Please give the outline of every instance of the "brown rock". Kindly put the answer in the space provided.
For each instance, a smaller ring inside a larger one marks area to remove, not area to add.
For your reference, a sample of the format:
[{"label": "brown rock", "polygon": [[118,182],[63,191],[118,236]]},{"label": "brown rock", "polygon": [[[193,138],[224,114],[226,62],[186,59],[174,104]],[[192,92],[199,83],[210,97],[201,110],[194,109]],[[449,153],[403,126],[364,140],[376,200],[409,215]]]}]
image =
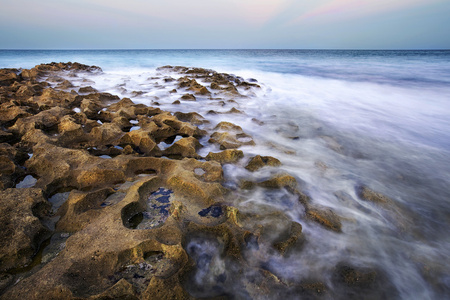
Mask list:
[{"label": "brown rock", "polygon": [[312,220],[320,224],[326,228],[333,231],[338,232],[342,232],[342,225],[339,216],[335,214],[332,210],[328,208],[324,208],[316,206],[308,206],[306,209],[306,216]]},{"label": "brown rock", "polygon": [[207,123],[209,123],[209,121],[199,114],[195,112],[185,113],[180,112],[176,112],[174,115],[181,121],[186,122],[188,122],[194,125],[199,125]]},{"label": "brown rock", "polygon": [[181,98],[181,100],[190,101],[196,101],[196,99],[194,95],[192,94],[184,94]]},{"label": "brown rock", "polygon": [[379,204],[388,204],[393,202],[393,201],[384,195],[381,194],[376,192],[365,186],[362,186],[357,189],[357,192],[359,196],[362,200],[373,202]]},{"label": "brown rock", "polygon": [[100,126],[93,128],[90,134],[90,142],[92,146],[103,145],[112,144],[116,141],[118,142],[122,137],[125,133],[121,129],[119,126],[114,123],[105,123]]},{"label": "brown rock", "polygon": [[257,155],[251,159],[245,168],[250,171],[253,172],[263,167],[268,166],[276,167],[281,165],[281,162],[277,159],[273,157],[269,156],[263,156]]},{"label": "brown rock", "polygon": [[221,152],[217,153],[210,152],[206,157],[207,160],[211,160],[219,162],[222,164],[229,163],[235,163],[245,156],[241,150],[229,149],[228,149]]},{"label": "brown rock", "polygon": [[19,80],[19,76],[17,74],[20,72],[16,69],[0,69],[0,86],[8,86]]},{"label": "brown rock", "polygon": [[196,151],[202,147],[202,146],[196,138],[192,137],[186,137],[188,138],[183,138],[176,142],[171,146],[165,150],[163,152],[164,155],[169,156],[183,157],[196,158],[200,158]]},{"label": "brown rock", "polygon": [[78,92],[84,94],[96,93],[99,91],[94,88],[90,86],[85,86],[87,87],[81,87]]},{"label": "brown rock", "polygon": [[288,174],[278,174],[267,180],[259,183],[258,185],[262,187],[274,189],[285,187],[293,189],[297,186],[297,180],[292,176]]},{"label": "brown rock", "polygon": [[0,239],[3,241],[0,244],[0,272],[25,266],[30,263],[40,244],[47,236],[48,231],[41,223],[38,219],[45,215],[47,210],[50,208],[50,204],[46,201],[40,189],[8,189],[0,192],[0,198],[3,202],[0,206],[0,221],[2,225],[2,230],[0,230]]}]

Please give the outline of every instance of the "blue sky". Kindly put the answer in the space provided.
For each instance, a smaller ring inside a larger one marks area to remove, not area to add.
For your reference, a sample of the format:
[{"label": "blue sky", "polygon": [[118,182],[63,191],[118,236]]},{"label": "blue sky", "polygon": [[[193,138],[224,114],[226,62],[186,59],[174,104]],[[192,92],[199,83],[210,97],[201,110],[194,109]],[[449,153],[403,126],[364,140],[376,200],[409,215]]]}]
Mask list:
[{"label": "blue sky", "polygon": [[159,49],[272,48],[329,49],[450,49],[450,0],[271,0],[192,0],[188,1],[174,0],[129,0],[125,1],[109,0],[0,0],[0,49]]}]

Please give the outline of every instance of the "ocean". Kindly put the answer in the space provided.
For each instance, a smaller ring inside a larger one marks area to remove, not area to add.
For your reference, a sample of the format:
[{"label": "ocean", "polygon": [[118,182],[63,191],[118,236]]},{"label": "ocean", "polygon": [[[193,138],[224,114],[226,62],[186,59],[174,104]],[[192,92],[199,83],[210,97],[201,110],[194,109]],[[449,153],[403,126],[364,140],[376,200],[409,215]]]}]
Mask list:
[{"label": "ocean", "polygon": [[[439,299],[450,295],[450,234],[450,51],[290,50],[14,50],[0,50],[0,68],[30,68],[41,63],[72,61],[102,67],[103,73],[73,80],[88,79],[94,88],[149,105],[158,105],[162,110],[200,113],[214,125],[222,121],[229,121],[241,126],[256,141],[256,146],[242,146],[246,158],[259,154],[277,157],[282,163],[281,170],[294,176],[300,184],[302,191],[311,197],[313,203],[331,209],[342,218],[342,233],[333,232],[307,220],[302,206],[289,196],[278,194],[267,195],[260,192],[238,192],[239,181],[250,176],[270,176],[270,169],[250,174],[237,165],[224,165],[225,185],[240,195],[234,204],[240,210],[257,212],[268,207],[285,213],[293,220],[302,224],[305,243],[301,251],[282,256],[267,252],[265,267],[280,278],[299,281],[315,277],[324,280],[334,293],[331,275],[336,266],[345,261],[362,268],[368,267],[382,270],[398,292],[391,298],[408,299]],[[167,92],[174,87],[154,79],[160,72],[156,68],[165,65],[199,67],[232,74],[257,82],[262,88],[248,92],[247,97],[231,99],[222,102],[203,99],[174,105],[177,96]],[[363,185],[392,199],[393,204],[387,208],[358,198],[358,189]],[[217,150],[205,140],[199,141],[205,146],[200,152],[201,156]],[[244,113],[240,114],[225,113],[234,107]],[[199,283],[209,273],[199,273]],[[200,247],[214,247],[200,243]]]}]

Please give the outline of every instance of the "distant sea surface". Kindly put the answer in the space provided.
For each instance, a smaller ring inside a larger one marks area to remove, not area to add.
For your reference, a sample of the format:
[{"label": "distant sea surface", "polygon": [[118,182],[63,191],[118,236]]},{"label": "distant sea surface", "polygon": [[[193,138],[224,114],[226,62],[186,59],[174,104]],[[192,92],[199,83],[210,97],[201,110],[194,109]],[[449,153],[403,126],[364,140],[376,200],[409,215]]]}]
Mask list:
[{"label": "distant sea surface", "polygon": [[[350,260],[355,266],[374,266],[383,270],[399,292],[394,298],[411,299],[440,299],[450,295],[450,164],[450,51],[276,50],[91,50],[62,51],[34,50],[0,50],[0,68],[29,68],[42,63],[71,61],[102,67],[103,74],[92,75],[91,79],[95,88],[150,105],[156,98],[162,109],[173,111],[197,111],[213,123],[225,120],[238,124],[254,137],[257,146],[245,148],[246,157],[257,154],[274,156],[281,160],[285,171],[295,176],[316,204],[328,207],[344,218],[342,234],[331,233],[306,221],[300,209],[256,195],[248,195],[247,204],[276,206],[302,225],[307,243],[302,252],[287,258],[272,257],[268,266],[279,277],[300,280],[310,278],[318,278],[342,261]],[[243,111],[244,115],[222,114],[212,117],[207,114],[209,110],[229,110],[232,106],[215,107],[209,102],[194,102],[173,106],[174,96],[149,79],[158,75],[156,68],[164,65],[200,67],[233,74],[248,79],[256,79],[262,88],[247,98],[234,99],[236,108]],[[380,207],[358,198],[357,186],[366,186],[391,198],[395,204],[393,208]],[[230,165],[224,167],[226,182],[231,188],[244,174]],[[259,124],[252,123],[251,118],[259,119]],[[347,195],[345,202],[338,195]],[[135,95],[131,91],[143,91]]]}]

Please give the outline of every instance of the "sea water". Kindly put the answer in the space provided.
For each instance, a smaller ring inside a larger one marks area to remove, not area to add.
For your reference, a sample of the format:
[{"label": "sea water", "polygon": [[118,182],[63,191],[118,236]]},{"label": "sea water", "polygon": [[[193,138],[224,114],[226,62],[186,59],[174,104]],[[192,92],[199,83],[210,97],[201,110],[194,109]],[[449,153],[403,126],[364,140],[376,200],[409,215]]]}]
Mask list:
[{"label": "sea water", "polygon": [[[282,279],[297,281],[312,278],[321,278],[331,290],[329,298],[335,297],[331,275],[338,264],[344,262],[354,266],[381,269],[399,292],[391,297],[406,299],[440,299],[450,294],[450,237],[449,233],[450,217],[450,51],[369,51],[295,50],[163,50],[29,51],[2,50],[0,54],[0,67],[29,68],[41,63],[74,61],[102,67],[104,73],[91,75],[89,84],[99,90],[130,98],[136,103],[157,104],[164,110],[200,113],[214,125],[221,121],[229,121],[241,126],[256,141],[256,146],[243,146],[244,162],[256,154],[274,156],[282,162],[281,170],[294,176],[315,204],[330,208],[343,219],[342,233],[334,233],[306,220],[303,207],[288,197],[275,194],[269,197],[260,191],[243,194],[234,205],[244,211],[255,211],[266,206],[285,212],[293,220],[302,224],[306,243],[302,250],[287,257],[271,256],[266,267]],[[180,105],[171,104],[180,96],[168,93],[177,84],[161,82],[161,75],[177,78],[176,74],[161,74],[156,68],[165,65],[177,65],[206,68],[237,75],[249,80],[256,80],[262,88],[246,92],[248,97],[229,99],[235,101],[221,103],[199,97],[195,102],[182,101]],[[235,189],[240,179],[270,177],[271,171],[266,168],[252,175],[238,166],[224,165],[225,185]],[[356,195],[358,186],[366,186],[393,199],[390,209],[362,200]],[[200,154],[205,155],[210,151],[220,151],[205,140],[200,141],[205,145]],[[245,113],[209,115],[208,111],[227,112],[233,107]],[[81,86],[84,78],[69,78]],[[197,241],[197,246],[202,247],[207,241]],[[220,263],[223,268],[227,268],[225,261]]]}]

